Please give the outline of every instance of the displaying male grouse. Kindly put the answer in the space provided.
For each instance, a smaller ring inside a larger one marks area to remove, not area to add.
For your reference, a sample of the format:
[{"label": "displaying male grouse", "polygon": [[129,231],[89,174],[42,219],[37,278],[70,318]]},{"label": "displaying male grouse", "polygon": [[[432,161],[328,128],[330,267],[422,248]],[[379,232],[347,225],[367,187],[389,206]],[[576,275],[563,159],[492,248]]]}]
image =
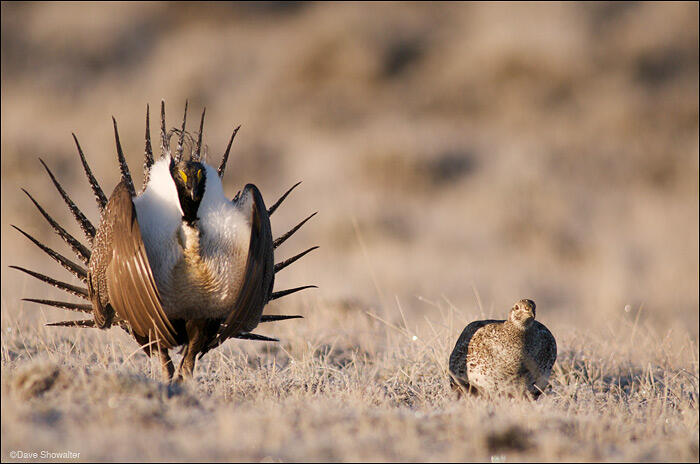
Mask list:
[{"label": "displaying male grouse", "polygon": [[[316,248],[311,248],[278,264],[274,264],[274,250],[300,228],[314,213],[284,235],[274,240],[271,235],[270,216],[298,183],[291,188],[268,210],[258,188],[250,183],[230,201],[225,195],[221,181],[237,127],[233,132],[218,170],[201,160],[204,115],[203,111],[196,143],[185,131],[187,103],[181,128],[166,132],[165,105],[161,102],[161,157],[156,161],[152,154],[148,106],[146,116],[144,187],[137,196],[121,147],[116,122],[113,118],[121,180],[108,200],[92,173],[77,139],[73,134],[82,164],[97,201],[101,216],[97,230],[70,198],[44,162],[40,160],[85,234],[90,247],[84,245],[65,230],[25,191],[47,221],[70,246],[87,268],[66,258],[18,228],[20,232],[87,285],[81,288],[17,266],[10,266],[92,303],[82,304],[29,298],[25,300],[65,309],[92,313],[92,319],[54,323],[48,325],[108,328],[116,324],[131,333],[148,355],[160,354],[164,379],[173,379],[175,370],[168,350],[183,345],[183,357],[178,370],[178,379],[191,377],[197,357],[231,338],[277,341],[251,332],[260,323],[302,316],[264,316],[263,309],[269,301],[313,286],[306,286],[273,292],[274,274]],[[172,134],[179,135],[175,153],[169,148]],[[187,157],[182,155],[187,141],[191,147]]]}]

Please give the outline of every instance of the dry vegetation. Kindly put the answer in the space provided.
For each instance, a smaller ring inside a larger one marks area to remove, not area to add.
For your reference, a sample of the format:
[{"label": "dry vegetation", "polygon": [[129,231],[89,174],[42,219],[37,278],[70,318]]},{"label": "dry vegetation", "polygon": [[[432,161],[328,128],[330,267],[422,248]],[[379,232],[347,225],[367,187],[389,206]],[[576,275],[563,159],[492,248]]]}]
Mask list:
[{"label": "dry vegetation", "polygon": [[[208,8],[165,4],[88,6],[2,3],[2,461],[12,461],[10,451],[75,451],[85,460],[188,459],[243,460],[698,460],[698,4],[440,5],[213,5]],[[224,187],[231,195],[246,182],[256,182],[269,202],[298,179],[305,182],[272,218],[276,234],[313,210],[321,213],[278,253],[285,258],[304,246],[319,244],[321,249],[278,275],[278,289],[313,282],[321,288],[270,304],[270,313],[303,313],[305,319],[265,325],[259,332],[281,338],[281,344],[232,341],[202,358],[192,382],[180,387],[161,384],[158,369],[123,332],[45,328],[42,323],[66,318],[64,313],[20,302],[22,296],[57,298],[59,293],[6,267],[16,264],[67,277],[8,226],[16,223],[54,246],[59,243],[19,191],[24,186],[65,225],[72,221],[35,159],[41,155],[93,219],[96,211],[69,136],[75,130],[106,191],[118,180],[109,116],[116,115],[132,171],[141,165],[144,107],[165,98],[173,126],[186,97],[195,111],[206,105],[209,158],[218,161],[233,126],[241,123]],[[447,359],[460,330],[474,318],[503,317],[513,302],[524,296],[537,301],[538,317],[557,337],[559,352],[549,392],[536,402],[455,400],[445,375]]]},{"label": "dry vegetation", "polygon": [[698,390],[697,345],[688,338],[662,338],[624,318],[611,322],[612,342],[561,328],[557,331],[561,350],[548,393],[538,401],[506,400],[498,403],[469,398],[458,402],[448,386],[445,364],[459,328],[468,320],[447,303],[437,304],[441,318],[416,331],[379,322],[375,315],[341,313],[327,303],[303,304],[305,319],[274,330],[284,341],[279,345],[232,343],[204,357],[193,382],[179,387],[160,383],[158,362],[149,362],[126,335],[115,329],[107,334],[51,330],[38,324],[3,319],[3,457],[12,449],[80,450],[82,457],[94,459],[145,459],[302,460],[487,460],[493,456],[514,460],[536,458],[550,460],[696,460],[698,455]]}]

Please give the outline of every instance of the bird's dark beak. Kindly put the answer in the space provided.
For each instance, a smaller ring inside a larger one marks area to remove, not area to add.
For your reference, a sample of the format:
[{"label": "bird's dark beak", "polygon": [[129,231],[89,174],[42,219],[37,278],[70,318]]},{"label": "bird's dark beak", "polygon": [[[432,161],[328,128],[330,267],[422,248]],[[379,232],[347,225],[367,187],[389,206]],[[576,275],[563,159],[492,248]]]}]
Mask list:
[{"label": "bird's dark beak", "polygon": [[192,201],[196,201],[197,192],[198,188],[198,182],[197,180],[190,177],[187,187],[189,196]]}]

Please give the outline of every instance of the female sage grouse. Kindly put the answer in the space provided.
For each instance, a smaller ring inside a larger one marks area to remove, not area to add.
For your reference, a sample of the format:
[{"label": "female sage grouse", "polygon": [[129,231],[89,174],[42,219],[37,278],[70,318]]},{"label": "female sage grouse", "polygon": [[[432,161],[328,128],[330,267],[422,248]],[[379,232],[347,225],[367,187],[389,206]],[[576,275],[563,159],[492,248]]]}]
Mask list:
[{"label": "female sage grouse", "polygon": [[556,358],[557,351],[556,342],[550,331],[542,324],[535,320],[535,301],[524,299],[514,304],[507,320],[484,320],[472,322],[463,330],[450,357],[449,364],[452,387],[461,393],[462,389],[474,394],[506,393],[515,396],[529,393],[537,398],[547,385],[551,370]]},{"label": "female sage grouse", "polygon": [[[84,283],[84,287],[72,285],[20,267],[13,267],[69,293],[90,301],[86,304],[34,299],[25,300],[56,307],[92,313],[93,319],[55,323],[48,325],[108,328],[116,324],[131,333],[148,355],[159,353],[165,380],[172,379],[175,372],[168,350],[182,345],[183,355],[178,372],[179,378],[191,377],[197,357],[231,338],[277,341],[251,332],[259,323],[299,317],[262,315],[263,308],[269,301],[312,286],[273,292],[274,274],[317,247],[313,247],[283,262],[274,264],[274,250],[300,228],[313,214],[280,238],[272,239],[269,217],[297,184],[288,190],[274,205],[267,209],[258,188],[250,183],[231,200],[224,195],[222,180],[232,142],[239,128],[234,130],[218,170],[202,161],[201,156],[204,115],[203,111],[196,144],[185,130],[187,103],[181,128],[166,132],[165,107],[161,102],[161,157],[155,161],[151,149],[148,106],[146,117],[144,187],[137,196],[120,144],[116,123],[113,119],[121,180],[108,200],[94,177],[75,136],[79,156],[97,201],[101,216],[97,230],[75,204],[45,164],[41,161],[62,198],[66,202],[90,244],[90,249],[68,233],[25,191],[47,221],[70,246],[87,269],[54,251],[23,231],[19,231]],[[170,137],[178,134],[177,150],[170,152]],[[182,157],[186,140],[191,147],[189,157]]]}]

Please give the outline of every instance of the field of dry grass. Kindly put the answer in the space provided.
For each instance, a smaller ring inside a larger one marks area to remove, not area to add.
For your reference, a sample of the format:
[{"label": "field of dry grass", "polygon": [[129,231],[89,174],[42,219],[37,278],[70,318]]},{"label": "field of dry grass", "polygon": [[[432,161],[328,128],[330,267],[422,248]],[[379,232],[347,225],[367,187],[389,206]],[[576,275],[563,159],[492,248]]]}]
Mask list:
[{"label": "field of dry grass", "polygon": [[[17,462],[10,452],[76,452],[85,460],[428,460],[698,460],[698,279],[698,3],[525,5],[451,4],[301,4],[131,5],[11,4],[2,5],[2,180],[1,195],[2,462]],[[41,155],[92,219],[97,212],[69,135],[75,131],[103,187],[110,192],[118,178],[110,116],[116,116],[129,163],[139,182],[146,102],[155,107],[165,98],[171,126],[177,123],[186,97],[194,114],[207,106],[205,135],[210,161],[217,163],[233,127],[241,123],[224,184],[231,196],[248,181],[258,185],[269,203],[299,179],[303,183],[272,218],[276,236],[316,209],[320,213],[276,253],[278,261],[316,243],[322,247],[277,276],[276,289],[314,283],[320,288],[273,302],[265,312],[304,315],[304,319],[266,324],[257,331],[282,339],[279,344],[231,340],[199,361],[194,380],[180,387],[161,384],[158,369],[125,333],[43,327],[67,314],[20,301],[21,297],[65,298],[56,291],[7,267],[15,263],[66,280],[65,273],[10,227],[11,223],[66,251],[18,189],[24,186],[63,224],[80,234],[35,158]],[[547,393],[538,401],[461,399],[454,397],[445,372],[449,354],[462,328],[473,319],[504,316],[514,301],[526,297],[537,301],[537,316],[557,338],[559,354]]]},{"label": "field of dry grass", "polygon": [[458,401],[448,386],[446,366],[452,342],[468,318],[445,301],[434,303],[442,317],[413,330],[410,317],[405,325],[384,324],[376,314],[342,314],[324,302],[303,304],[299,309],[307,318],[273,330],[284,341],[278,345],[230,343],[204,357],[193,382],[180,387],[161,384],[158,362],[149,362],[126,335],[115,328],[108,334],[51,330],[38,324],[3,318],[3,458],[12,450],[80,451],[82,458],[103,460],[164,459],[269,460],[436,460],[624,460],[696,460],[698,456],[698,389],[697,344],[689,338],[661,337],[623,318],[611,322],[610,334],[616,341],[590,336],[570,328],[555,327],[561,351],[551,380],[551,390],[537,402],[522,400],[487,401],[469,398]]}]

